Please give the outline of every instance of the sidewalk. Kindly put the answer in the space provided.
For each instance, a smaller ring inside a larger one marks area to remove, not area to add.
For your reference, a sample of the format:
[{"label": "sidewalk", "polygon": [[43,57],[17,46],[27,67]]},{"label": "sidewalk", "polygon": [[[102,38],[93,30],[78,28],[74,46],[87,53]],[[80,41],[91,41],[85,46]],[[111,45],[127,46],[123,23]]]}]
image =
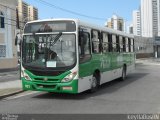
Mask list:
[{"label": "sidewalk", "polygon": [[0,83],[0,99],[2,99],[9,96],[23,92],[21,82],[21,80],[13,80],[15,81],[11,81]]},{"label": "sidewalk", "polygon": [[160,58],[142,58],[140,59],[136,59],[136,64],[140,64],[151,65],[160,65]]},{"label": "sidewalk", "polygon": [[18,69],[0,69],[0,99],[2,99],[9,96],[22,92],[22,89],[21,80],[19,80],[19,73]]}]

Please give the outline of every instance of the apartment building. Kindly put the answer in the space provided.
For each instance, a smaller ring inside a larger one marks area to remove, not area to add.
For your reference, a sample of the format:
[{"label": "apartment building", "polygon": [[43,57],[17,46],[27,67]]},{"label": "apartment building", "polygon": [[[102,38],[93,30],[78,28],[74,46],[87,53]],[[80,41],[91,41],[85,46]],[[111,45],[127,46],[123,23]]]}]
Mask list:
[{"label": "apartment building", "polygon": [[38,19],[38,9],[35,7],[30,5],[24,1],[22,0],[18,0],[18,13],[20,25],[20,26],[22,30],[26,22],[36,20]]},{"label": "apartment building", "polygon": [[39,19],[38,18],[38,9],[32,6],[28,6],[28,16],[29,16],[28,20],[31,21]]},{"label": "apartment building", "polygon": [[105,26],[116,30],[122,31],[126,30],[125,29],[124,25],[125,27],[124,19],[123,18],[116,15],[113,15],[112,18],[109,18],[108,21],[107,21]]},{"label": "apartment building", "polygon": [[139,10],[134,10],[133,13],[133,34],[137,36],[141,36],[141,15]]},{"label": "apartment building", "polygon": [[131,24],[127,26],[127,33],[132,34],[133,34],[133,24]]},{"label": "apartment building", "polygon": [[142,36],[147,37],[151,37],[160,36],[160,1],[158,0],[141,0],[141,24]]}]

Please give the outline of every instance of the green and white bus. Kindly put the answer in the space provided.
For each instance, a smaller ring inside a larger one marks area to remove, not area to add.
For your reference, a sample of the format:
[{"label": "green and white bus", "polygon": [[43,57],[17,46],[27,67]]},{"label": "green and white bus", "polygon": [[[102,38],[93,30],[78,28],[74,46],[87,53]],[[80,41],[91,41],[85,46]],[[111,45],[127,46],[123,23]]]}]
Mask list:
[{"label": "green and white bus", "polygon": [[134,69],[135,65],[134,40],[134,36],[118,31],[113,30],[108,28],[90,24],[76,19],[53,19],[49,20],[41,20],[29,22],[25,25],[21,45],[21,77],[23,88],[23,90],[44,91],[48,92],[69,93],[73,94],[80,93],[84,91],[89,90],[95,92],[100,85],[115,79],[119,78],[123,81],[125,79],[127,74],[131,72]]}]

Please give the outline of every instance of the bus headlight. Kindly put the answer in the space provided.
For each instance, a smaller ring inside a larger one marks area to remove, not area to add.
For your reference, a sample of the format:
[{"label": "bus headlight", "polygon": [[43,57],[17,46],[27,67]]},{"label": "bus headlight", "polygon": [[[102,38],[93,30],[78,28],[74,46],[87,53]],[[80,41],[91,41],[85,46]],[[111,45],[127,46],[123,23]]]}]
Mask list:
[{"label": "bus headlight", "polygon": [[71,73],[64,78],[63,79],[61,82],[69,82],[74,79],[74,78],[77,74],[77,72],[72,72],[74,73]]},{"label": "bus headlight", "polygon": [[31,79],[28,75],[29,74],[25,73],[22,69],[22,77],[23,77],[28,81],[32,80]]}]

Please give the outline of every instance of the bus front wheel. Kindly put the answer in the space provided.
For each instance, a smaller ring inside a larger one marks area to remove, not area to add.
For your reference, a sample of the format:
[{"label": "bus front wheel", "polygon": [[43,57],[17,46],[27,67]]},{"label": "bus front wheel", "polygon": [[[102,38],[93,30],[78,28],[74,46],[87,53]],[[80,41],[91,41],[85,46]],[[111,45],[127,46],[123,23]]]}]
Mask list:
[{"label": "bus front wheel", "polygon": [[91,81],[91,85],[90,92],[92,93],[97,91],[99,84],[98,80],[98,76],[95,74],[94,74]]}]

